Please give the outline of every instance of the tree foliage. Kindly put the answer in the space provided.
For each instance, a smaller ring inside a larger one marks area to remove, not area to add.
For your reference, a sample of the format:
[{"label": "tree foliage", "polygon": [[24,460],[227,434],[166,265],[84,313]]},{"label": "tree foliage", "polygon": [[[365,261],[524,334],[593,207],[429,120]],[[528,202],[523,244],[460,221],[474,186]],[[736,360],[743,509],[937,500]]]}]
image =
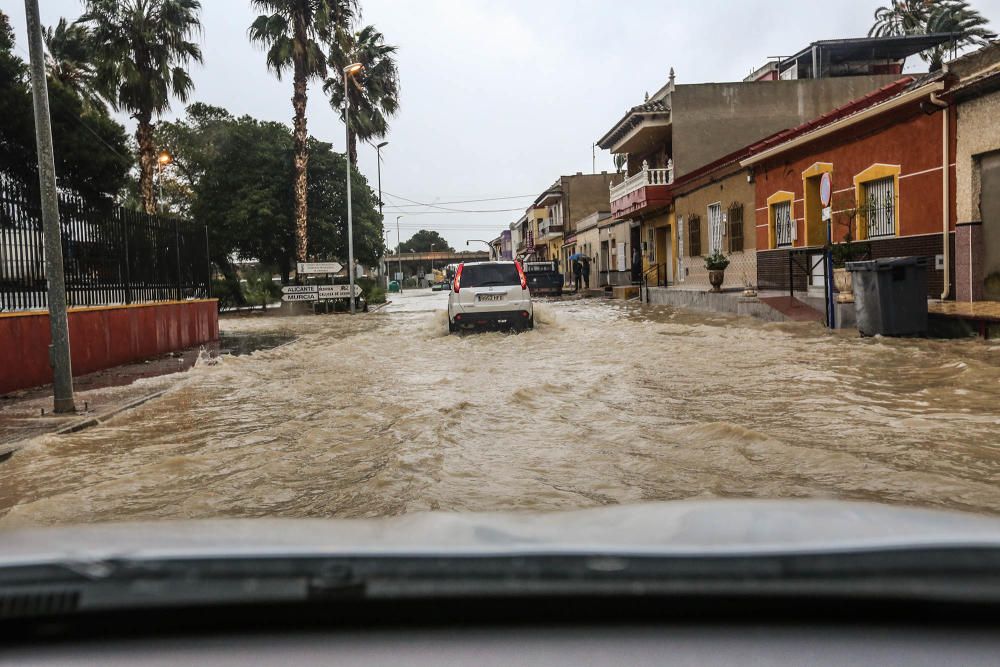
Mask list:
[{"label": "tree foliage", "polygon": [[[170,174],[177,186],[185,188],[185,204],[193,218],[208,226],[214,262],[225,267],[231,256],[275,266],[286,278],[297,258],[293,172],[294,144],[291,129],[280,123],[260,121],[247,116],[234,118],[225,109],[194,103],[183,120],[160,124],[156,138],[171,149],[178,169]],[[333,151],[330,144],[310,139],[308,204],[310,211],[309,239],[310,258],[343,260],[347,257],[346,230],[346,163],[343,155]],[[381,255],[382,228],[375,197],[363,176],[352,168],[352,196],[356,259],[371,265]]]},{"label": "tree foliage", "polygon": [[929,66],[930,72],[939,70],[949,53],[953,54],[965,47],[985,45],[998,36],[988,28],[988,20],[966,0],[892,0],[890,5],[878,7],[874,14],[874,22],[869,32],[869,36],[881,37],[909,35],[950,33],[954,37],[949,42],[924,51],[919,55]]},{"label": "tree foliage", "polygon": [[352,163],[357,161],[357,140],[365,141],[384,138],[389,130],[388,120],[398,112],[400,87],[398,70],[395,59],[397,47],[385,44],[383,35],[373,26],[368,25],[357,32],[346,31],[342,37],[331,45],[329,59],[332,67],[331,76],[325,81],[324,90],[329,96],[331,108],[339,111],[342,121],[344,117],[344,68],[353,63],[361,63],[364,67],[362,72],[351,77],[347,88],[350,101],[350,131],[349,147]]},{"label": "tree foliage", "polygon": [[[124,128],[113,120],[102,108],[91,108],[69,87],[54,82],[50,75],[49,98],[56,171],[59,187],[95,202],[117,196],[126,185],[132,158]],[[0,169],[26,185],[34,198],[38,184],[34,116],[27,64],[15,54],[13,32],[7,16],[0,12]]]},{"label": "tree foliage", "polygon": [[156,213],[156,204],[153,183],[153,172],[156,166],[156,148],[153,143],[154,120],[170,108],[170,101],[173,96],[185,103],[194,88],[187,69],[193,62],[202,62],[201,48],[190,39],[200,32],[200,2],[196,0],[85,0],[85,12],[77,22],[89,30],[95,66],[95,78],[100,94],[115,110],[127,112],[137,120],[136,139],[139,151],[140,193],[144,208],[149,213]]},{"label": "tree foliage", "polygon": [[433,249],[435,251],[443,251],[454,252],[454,248],[450,246],[447,242],[437,231],[421,229],[417,232],[408,240],[400,244],[400,252],[429,252]]},{"label": "tree foliage", "polygon": [[61,86],[78,98],[88,111],[105,111],[106,105],[99,93],[94,62],[93,42],[86,26],[76,23],[69,23],[66,18],[61,18],[56,26],[47,28],[43,34],[46,51],[46,68],[51,85]]},{"label": "tree foliage", "polygon": [[248,31],[250,40],[267,48],[267,65],[280,79],[285,70],[292,69],[293,80],[294,190],[296,229],[296,255],[304,260],[308,253],[308,138],[306,114],[308,80],[325,77],[327,72],[326,45],[339,39],[357,10],[357,0],[251,0],[252,8],[263,13],[254,20]]}]

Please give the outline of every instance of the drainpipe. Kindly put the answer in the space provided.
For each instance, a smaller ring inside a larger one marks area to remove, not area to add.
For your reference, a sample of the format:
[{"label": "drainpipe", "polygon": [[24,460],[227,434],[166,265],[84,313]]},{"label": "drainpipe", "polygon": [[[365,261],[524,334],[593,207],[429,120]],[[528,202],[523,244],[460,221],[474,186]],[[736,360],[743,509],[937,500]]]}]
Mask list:
[{"label": "drainpipe", "polygon": [[938,97],[936,93],[932,92],[929,98],[930,102],[942,109],[942,177],[943,199],[942,228],[943,254],[943,281],[944,289],[940,296],[941,300],[947,299],[951,291],[950,276],[949,227],[950,200],[949,121],[948,103]]}]

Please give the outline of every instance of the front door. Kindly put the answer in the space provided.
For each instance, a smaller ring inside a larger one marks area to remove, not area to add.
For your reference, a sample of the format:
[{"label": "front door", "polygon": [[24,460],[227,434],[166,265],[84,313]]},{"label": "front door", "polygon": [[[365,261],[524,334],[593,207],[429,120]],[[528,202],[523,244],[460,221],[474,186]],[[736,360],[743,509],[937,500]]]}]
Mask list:
[{"label": "front door", "polygon": [[669,282],[673,280],[673,260],[672,227],[667,226],[665,227],[660,227],[656,229],[655,238],[656,247],[655,251],[658,264],[662,265],[660,276],[660,280],[664,282]]},{"label": "front door", "polygon": [[982,157],[980,162],[981,170],[981,188],[980,211],[982,224],[983,256],[984,298],[991,300],[1000,300],[1000,152],[993,152]]}]

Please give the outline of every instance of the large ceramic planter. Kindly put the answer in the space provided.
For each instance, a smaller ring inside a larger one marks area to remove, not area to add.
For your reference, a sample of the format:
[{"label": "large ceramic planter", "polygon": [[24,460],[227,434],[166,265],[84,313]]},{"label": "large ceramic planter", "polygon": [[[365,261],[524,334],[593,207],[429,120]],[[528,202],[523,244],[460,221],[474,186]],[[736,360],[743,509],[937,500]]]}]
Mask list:
[{"label": "large ceramic planter", "polygon": [[833,271],[833,278],[834,284],[838,292],[836,299],[837,303],[853,303],[854,299],[853,290],[852,273],[845,268],[835,268]]},{"label": "large ceramic planter", "polygon": [[719,292],[724,280],[724,270],[709,270],[708,274],[709,276],[709,281],[712,287],[712,292]]}]

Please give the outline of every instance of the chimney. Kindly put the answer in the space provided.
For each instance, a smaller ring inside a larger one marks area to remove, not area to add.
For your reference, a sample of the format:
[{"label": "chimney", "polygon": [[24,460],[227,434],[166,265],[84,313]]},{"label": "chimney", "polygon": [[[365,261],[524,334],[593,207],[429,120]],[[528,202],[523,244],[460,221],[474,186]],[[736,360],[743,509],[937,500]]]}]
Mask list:
[{"label": "chimney", "polygon": [[579,171],[577,172],[576,173],[577,176],[581,176],[582,174],[583,173]]}]

